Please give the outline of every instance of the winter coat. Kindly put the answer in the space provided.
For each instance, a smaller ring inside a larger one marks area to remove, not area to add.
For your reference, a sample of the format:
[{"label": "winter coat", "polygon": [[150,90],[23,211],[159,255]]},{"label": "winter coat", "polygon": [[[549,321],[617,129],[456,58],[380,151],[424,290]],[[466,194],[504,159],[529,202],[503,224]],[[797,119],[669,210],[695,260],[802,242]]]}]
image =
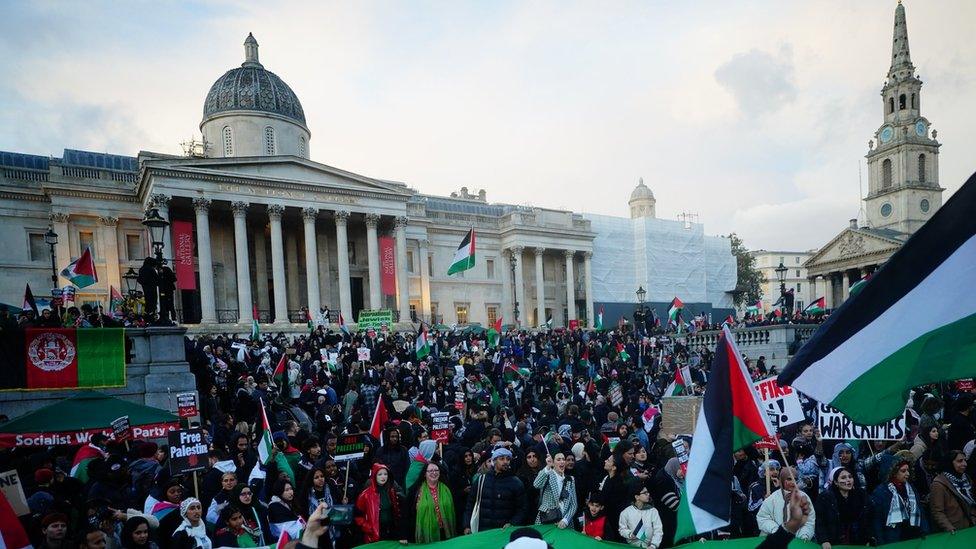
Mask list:
[{"label": "winter coat", "polygon": [[933,522],[940,531],[954,531],[958,529],[966,528],[976,525],[976,507],[970,505],[964,500],[959,492],[944,475],[940,474],[933,480],[929,500],[929,506]]},{"label": "winter coat", "polygon": [[[567,474],[563,476],[563,488],[560,487],[556,470],[545,468],[540,470],[534,482],[534,486],[540,489],[540,502],[536,518],[537,524],[541,514],[559,506],[563,517],[562,520],[568,525],[572,525],[577,506],[575,480],[572,476]],[[559,498],[563,492],[567,493],[565,498]]]},{"label": "winter coat", "polygon": [[[372,543],[381,540],[380,509],[380,488],[376,483],[376,474],[379,470],[386,469],[389,473],[389,468],[383,464],[377,463],[372,466],[370,478],[367,488],[358,496],[356,503],[356,510],[355,523],[363,533],[364,543]],[[385,489],[391,502],[394,522],[400,518],[400,503],[393,484],[392,474],[387,481]]]},{"label": "winter coat", "polygon": [[[815,538],[818,543],[830,542],[834,546],[842,543],[841,537],[842,533],[841,527],[842,521],[837,500],[842,497],[833,486],[819,495],[815,505],[815,509],[818,519],[815,525]],[[865,544],[870,534],[869,519],[870,515],[867,494],[862,491],[853,490],[849,493],[848,498],[852,505],[856,505],[859,513],[859,517],[844,517],[843,522],[850,524],[850,544]]]},{"label": "winter coat", "polygon": [[523,525],[528,511],[524,486],[521,480],[510,472],[496,473],[492,467],[487,472],[473,480],[465,511],[463,525],[465,529],[469,527],[474,506],[478,498],[479,485],[481,485],[481,492],[479,514],[479,531],[503,527],[506,524]]},{"label": "winter coat", "polygon": [[[658,512],[654,507],[649,505],[643,509],[639,509],[632,504],[621,512],[619,523],[619,535],[630,544],[639,547],[644,547],[655,549],[660,546],[663,538],[663,525]],[[647,536],[641,540],[641,531]],[[637,539],[630,539],[630,535],[635,535]],[[640,531],[635,533],[640,524]]]},{"label": "winter coat", "polygon": [[[892,495],[888,487],[888,483],[883,483],[876,487],[870,495],[872,536],[876,545],[880,545],[903,541],[901,528],[888,527],[886,523],[892,500]],[[926,509],[919,507],[920,516],[919,535],[928,534],[929,528]],[[916,505],[921,506],[920,500]],[[920,497],[916,494],[916,500]]]},{"label": "winter coat", "polygon": [[[757,514],[757,522],[762,536],[775,533],[780,526],[785,522],[785,516],[786,501],[784,491],[780,489],[775,491],[765,499]],[[800,492],[810,505],[811,511],[807,522],[796,534],[797,538],[808,541],[814,538],[816,519],[816,512],[806,493]]]}]

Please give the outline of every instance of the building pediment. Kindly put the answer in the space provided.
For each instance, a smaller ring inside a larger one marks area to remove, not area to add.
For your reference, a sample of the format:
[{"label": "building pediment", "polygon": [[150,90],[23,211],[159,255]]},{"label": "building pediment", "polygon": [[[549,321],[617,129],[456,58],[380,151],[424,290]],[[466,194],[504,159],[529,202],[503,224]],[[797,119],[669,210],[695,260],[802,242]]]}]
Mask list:
[{"label": "building pediment", "polygon": [[869,229],[846,228],[805,262],[804,266],[810,274],[818,274],[822,272],[857,266],[861,263],[868,264],[882,262],[903,244],[903,240],[895,237],[876,233]]}]

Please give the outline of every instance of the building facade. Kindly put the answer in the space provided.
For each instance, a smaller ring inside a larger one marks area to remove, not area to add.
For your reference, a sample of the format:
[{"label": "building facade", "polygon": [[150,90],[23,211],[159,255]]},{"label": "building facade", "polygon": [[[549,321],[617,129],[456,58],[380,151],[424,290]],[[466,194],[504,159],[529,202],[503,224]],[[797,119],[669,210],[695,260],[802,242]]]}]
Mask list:
[{"label": "building facade", "polygon": [[809,299],[824,295],[828,309],[838,306],[849,296],[849,289],[853,284],[877,270],[921,226],[942,206],[942,189],[939,184],[938,156],[940,144],[936,139],[937,132],[922,114],[921,80],[917,76],[910,55],[905,8],[900,2],[895,11],[891,63],[881,93],[883,121],[868,145],[868,194],[863,200],[866,223],[860,227],[857,219],[851,219],[849,226],[827,243],[805,263],[811,291]]},{"label": "building facade", "polygon": [[[110,287],[122,288],[122,276],[130,267],[137,270],[149,252],[148,236],[141,223],[146,208],[155,207],[165,219],[193,230],[174,241],[172,226],[164,238],[164,257],[173,259],[175,246],[193,245],[192,276],[181,279],[176,302],[183,323],[222,331],[249,325],[256,307],[260,321],[282,326],[305,322],[300,308],[338,310],[352,323],[360,310],[392,308],[401,318],[448,324],[515,322],[531,328],[551,320],[554,326],[566,326],[573,318],[591,326],[598,298],[593,272],[610,256],[588,216],[564,210],[490,203],[484,190],[475,193],[463,188],[447,197],[421,194],[405,184],[363,176],[310,160],[311,136],[299,98],[283,80],[260,64],[257,40],[246,37],[244,63],[219,77],[206,96],[200,128],[203,139],[181,156],[142,152],[135,158],[66,149],[59,159],[16,153],[0,153],[0,243],[7,263],[0,273],[2,301],[19,304],[26,280],[41,295],[50,287],[51,256],[43,237],[49,226],[60,236],[53,255],[58,270],[91,247],[99,276],[99,283],[79,291],[78,302],[107,303]],[[471,228],[476,232],[477,265],[453,277],[446,274],[458,245]],[[641,182],[631,201],[631,210],[654,219],[653,193]],[[733,278],[721,285],[734,288],[734,258],[719,245],[710,246],[713,264],[731,263]],[[627,246],[637,246],[632,234]]]},{"label": "building facade", "polygon": [[766,312],[770,310],[773,303],[777,301],[781,293],[781,285],[776,270],[781,264],[787,269],[785,273],[785,288],[794,290],[794,310],[804,308],[809,302],[809,296],[813,289],[809,287],[809,279],[805,263],[817,250],[799,251],[779,251],[757,250],[749,252],[756,258],[756,268],[762,273],[763,279],[761,286],[763,307]]}]

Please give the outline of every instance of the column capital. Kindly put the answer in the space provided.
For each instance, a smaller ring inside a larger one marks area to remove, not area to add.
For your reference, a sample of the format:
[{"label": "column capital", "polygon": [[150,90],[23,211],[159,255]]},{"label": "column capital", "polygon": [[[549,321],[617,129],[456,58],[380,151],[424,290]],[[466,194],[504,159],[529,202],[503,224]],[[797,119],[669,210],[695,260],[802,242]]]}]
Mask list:
[{"label": "column capital", "polygon": [[546,252],[546,248],[542,247],[535,247],[533,250],[536,256],[540,256],[544,254]]},{"label": "column capital", "polygon": [[68,213],[60,212],[52,212],[49,216],[50,221],[53,223],[68,223],[70,216]]},{"label": "column capital", "polygon": [[572,259],[575,255],[576,251],[574,250],[563,250],[564,256],[568,259]]},{"label": "column capital", "polygon": [[280,221],[284,213],[285,209],[284,205],[278,204],[269,204],[267,207],[267,213],[270,219],[273,220]]},{"label": "column capital", "polygon": [[584,258],[584,259],[588,260],[592,258],[593,254],[593,252],[591,251],[583,251],[582,254]]},{"label": "column capital", "polygon": [[197,213],[208,213],[209,209],[211,205],[211,200],[206,198],[201,197],[197,197],[192,200],[193,207]]},{"label": "column capital", "polygon": [[405,216],[399,216],[395,218],[395,228],[399,230],[399,229],[404,228],[408,225],[408,218]]},{"label": "column capital", "polygon": [[314,222],[317,218],[319,212],[318,208],[308,207],[302,209],[302,213],[303,219],[307,222]]},{"label": "column capital", "polygon": [[168,207],[171,200],[171,196],[166,194],[158,193],[154,193],[149,196],[148,207]]},{"label": "column capital", "polygon": [[98,219],[99,223],[103,225],[113,227],[118,225],[119,219],[118,217],[110,216],[99,216]]},{"label": "column capital", "polygon": [[425,249],[429,248],[430,242],[428,239],[418,239],[418,244],[421,249]]},{"label": "column capital", "polygon": [[367,227],[375,229],[378,225],[380,220],[381,215],[374,213],[366,213],[365,216],[365,222]]},{"label": "column capital", "polygon": [[336,225],[346,225],[351,212],[344,210],[336,210],[334,213]]},{"label": "column capital", "polygon": [[509,248],[509,253],[513,255],[520,256],[524,251],[524,246],[517,245]]},{"label": "column capital", "polygon": [[240,217],[242,218],[246,216],[247,211],[249,207],[249,203],[242,201],[236,201],[231,203],[231,207],[235,218]]}]

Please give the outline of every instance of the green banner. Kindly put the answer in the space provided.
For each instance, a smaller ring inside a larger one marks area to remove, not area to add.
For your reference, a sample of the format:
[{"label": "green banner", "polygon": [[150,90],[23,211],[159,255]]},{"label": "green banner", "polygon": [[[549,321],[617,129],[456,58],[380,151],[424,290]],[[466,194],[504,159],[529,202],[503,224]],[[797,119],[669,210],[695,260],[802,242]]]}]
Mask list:
[{"label": "green banner", "polygon": [[364,310],[360,311],[357,325],[357,329],[363,330],[372,328],[378,330],[384,325],[391,329],[393,325],[393,311],[389,309],[382,309],[380,310]]}]

